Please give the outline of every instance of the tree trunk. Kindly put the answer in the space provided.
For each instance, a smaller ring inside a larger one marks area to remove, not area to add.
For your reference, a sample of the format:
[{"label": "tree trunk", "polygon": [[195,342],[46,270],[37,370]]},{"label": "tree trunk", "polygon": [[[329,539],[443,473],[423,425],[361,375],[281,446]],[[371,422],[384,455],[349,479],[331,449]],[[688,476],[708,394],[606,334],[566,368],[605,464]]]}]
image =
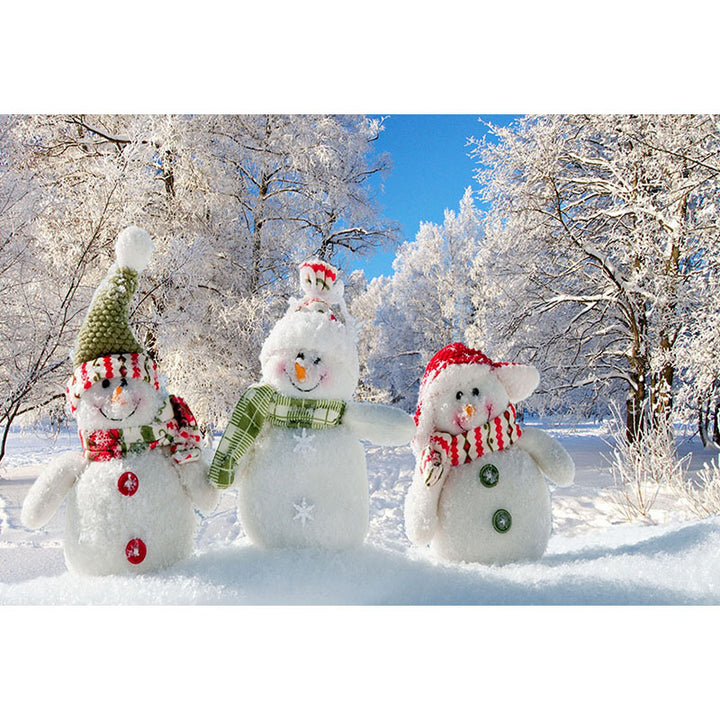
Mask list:
[{"label": "tree trunk", "polygon": [[629,443],[633,444],[640,441],[644,432],[645,414],[645,405],[646,397],[644,380],[637,378],[635,386],[630,388],[626,402],[626,436]]},{"label": "tree trunk", "polygon": [[259,291],[262,269],[262,234],[264,223],[264,207],[268,190],[268,185],[267,180],[263,177],[254,211],[255,219],[252,237],[252,270],[249,285],[249,291],[251,295],[255,295]]},{"label": "tree trunk", "polygon": [[161,164],[162,170],[162,177],[167,196],[170,198],[174,198],[176,193],[175,189],[174,166],[174,155],[172,151],[166,150]]},{"label": "tree trunk", "polygon": [[[672,389],[675,372],[674,366],[668,363],[662,368],[660,372],[653,375],[651,385],[651,402],[654,419],[660,421],[669,421],[673,404]],[[664,337],[661,342],[661,349],[665,351],[669,349],[671,345],[667,344]]]},{"label": "tree trunk", "polygon": [[698,398],[698,432],[704,448],[708,446],[708,438],[707,434],[709,413],[709,399],[706,403],[702,398]]},{"label": "tree trunk", "polygon": [[[626,403],[626,436],[629,443],[633,444],[639,442],[643,436],[646,423],[647,383],[649,364],[646,352],[647,321],[644,306],[635,307],[628,302],[628,313],[631,319],[631,348],[628,358],[630,373],[628,393]],[[636,265],[641,261],[637,258]]]},{"label": "tree trunk", "polygon": [[[666,423],[668,428],[673,404],[673,386],[675,371],[673,352],[678,331],[676,326],[678,322],[678,292],[681,250],[681,234],[673,232],[663,275],[667,286],[667,293],[668,301],[664,316],[663,326],[660,331],[659,351],[664,360],[662,368],[652,377],[651,400],[653,412],[653,420]],[[688,196],[686,195],[678,206],[677,213],[679,223],[685,222],[688,206]]]},{"label": "tree trunk", "polygon": [[5,416],[6,422],[0,440],[0,462],[4,457],[6,449],[6,445],[12,423],[16,417],[18,412],[19,406],[14,406],[8,410]]},{"label": "tree trunk", "polygon": [[[264,223],[265,223],[267,197],[270,190],[271,174],[268,170],[264,168],[259,181],[258,195],[255,202],[253,210],[252,251],[252,270],[248,288],[251,295],[255,295],[261,286],[262,262],[262,254],[263,248],[262,244]],[[267,147],[272,130],[271,116],[267,116],[266,120],[264,142]]]}]

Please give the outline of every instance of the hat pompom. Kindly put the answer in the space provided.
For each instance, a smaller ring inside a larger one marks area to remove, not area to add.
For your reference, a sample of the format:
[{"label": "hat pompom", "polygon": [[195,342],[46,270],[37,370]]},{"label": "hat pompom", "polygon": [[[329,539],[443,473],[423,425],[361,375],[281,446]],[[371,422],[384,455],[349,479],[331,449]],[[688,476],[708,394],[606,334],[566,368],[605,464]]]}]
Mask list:
[{"label": "hat pompom", "polygon": [[117,263],[118,267],[127,267],[139,273],[147,266],[151,258],[154,248],[153,242],[151,236],[142,228],[135,226],[129,226],[120,233],[116,242],[115,251]]}]

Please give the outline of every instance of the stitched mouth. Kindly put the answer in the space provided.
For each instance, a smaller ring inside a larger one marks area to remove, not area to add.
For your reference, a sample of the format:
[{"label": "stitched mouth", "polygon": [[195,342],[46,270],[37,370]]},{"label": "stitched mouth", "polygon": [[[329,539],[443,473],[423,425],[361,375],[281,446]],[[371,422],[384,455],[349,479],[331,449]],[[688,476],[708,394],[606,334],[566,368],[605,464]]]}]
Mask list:
[{"label": "stitched mouth", "polygon": [[464,432],[467,431],[466,423],[465,418],[456,418],[455,421],[456,424],[459,429]]},{"label": "stitched mouth", "polygon": [[321,377],[316,384],[316,385],[310,388],[305,388],[301,387],[295,382],[290,374],[289,374],[286,369],[285,373],[293,387],[302,392],[311,392],[317,388],[321,383],[323,378]]},{"label": "stitched mouth", "polygon": [[320,385],[320,381],[314,386],[311,388],[304,388],[299,386],[293,381],[291,377],[288,376],[292,385],[297,389],[302,392],[311,392],[316,389]]},{"label": "stitched mouth", "polygon": [[137,401],[132,411],[128,414],[120,418],[113,417],[105,413],[102,408],[98,408],[100,413],[107,419],[112,421],[117,422],[123,421],[131,417],[136,411],[139,407],[140,401]]},{"label": "stitched mouth", "polygon": [[466,432],[484,423],[477,421],[480,419],[476,416],[472,417],[461,416],[454,419],[456,424],[462,432]]}]

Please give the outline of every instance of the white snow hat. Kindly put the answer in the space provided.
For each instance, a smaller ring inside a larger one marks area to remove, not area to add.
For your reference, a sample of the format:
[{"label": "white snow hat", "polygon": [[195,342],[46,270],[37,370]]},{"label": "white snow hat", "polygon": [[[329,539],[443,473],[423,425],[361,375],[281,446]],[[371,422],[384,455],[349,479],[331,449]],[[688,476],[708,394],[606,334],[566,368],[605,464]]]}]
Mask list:
[{"label": "white snow hat", "polygon": [[304,348],[341,363],[357,376],[359,372],[356,323],[347,310],[344,300],[344,285],[337,277],[337,270],[325,261],[313,259],[302,263],[299,267],[300,286],[305,295],[299,299],[291,298],[285,315],[278,321],[269,334],[261,350],[260,359],[263,369],[273,356]]}]

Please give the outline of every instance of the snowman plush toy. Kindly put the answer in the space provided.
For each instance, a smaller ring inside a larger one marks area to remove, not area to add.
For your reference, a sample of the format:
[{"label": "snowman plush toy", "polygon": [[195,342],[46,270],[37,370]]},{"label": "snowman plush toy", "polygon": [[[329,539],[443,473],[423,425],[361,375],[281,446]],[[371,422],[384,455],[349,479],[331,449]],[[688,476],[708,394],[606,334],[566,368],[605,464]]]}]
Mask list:
[{"label": "snowman plush toy", "polygon": [[207,464],[201,459],[199,430],[192,414],[180,397],[169,395],[160,382],[156,363],[147,356],[128,325],[128,307],[137,287],[137,276],[150,259],[154,244],[146,231],[131,226],[120,233],[116,245],[116,261],[95,294],[73,351],[74,372],[65,390],[71,410],[76,417],[83,452],[65,454],[49,464],[31,488],[22,506],[21,521],[32,529],[44,526],[66,498],[64,548],[66,563],[70,570],[85,575],[141,573],[167,566],[192,554],[197,508],[207,513],[216,505],[217,491],[207,478]]},{"label": "snowman plush toy", "polygon": [[514,404],[530,395],[540,381],[535,367],[522,364],[493,362],[484,353],[454,342],[440,350],[430,361],[421,382],[415,421],[418,427],[412,445],[416,460],[415,474],[405,502],[405,530],[413,543],[422,546],[429,544],[434,554],[445,560],[500,564],[537,559],[544,555],[552,525],[550,496],[545,477],[559,486],[571,485],[574,479],[574,462],[559,443],[541,430],[531,427],[521,428],[517,422]]},{"label": "snowman plush toy", "polygon": [[263,548],[305,547],[338,550],[361,545],[367,533],[369,518],[369,494],[364,450],[360,439],[387,446],[409,444],[414,434],[413,418],[398,408],[351,401],[359,378],[355,323],[345,308],[342,283],[335,268],[322,260],[311,260],[300,265],[300,281],[304,296],[299,300],[291,299],[287,312],[274,326],[263,345],[260,356],[262,372],[261,382],[250,386],[238,402],[214,456],[209,476],[221,489],[236,483],[239,518],[250,541]]}]

